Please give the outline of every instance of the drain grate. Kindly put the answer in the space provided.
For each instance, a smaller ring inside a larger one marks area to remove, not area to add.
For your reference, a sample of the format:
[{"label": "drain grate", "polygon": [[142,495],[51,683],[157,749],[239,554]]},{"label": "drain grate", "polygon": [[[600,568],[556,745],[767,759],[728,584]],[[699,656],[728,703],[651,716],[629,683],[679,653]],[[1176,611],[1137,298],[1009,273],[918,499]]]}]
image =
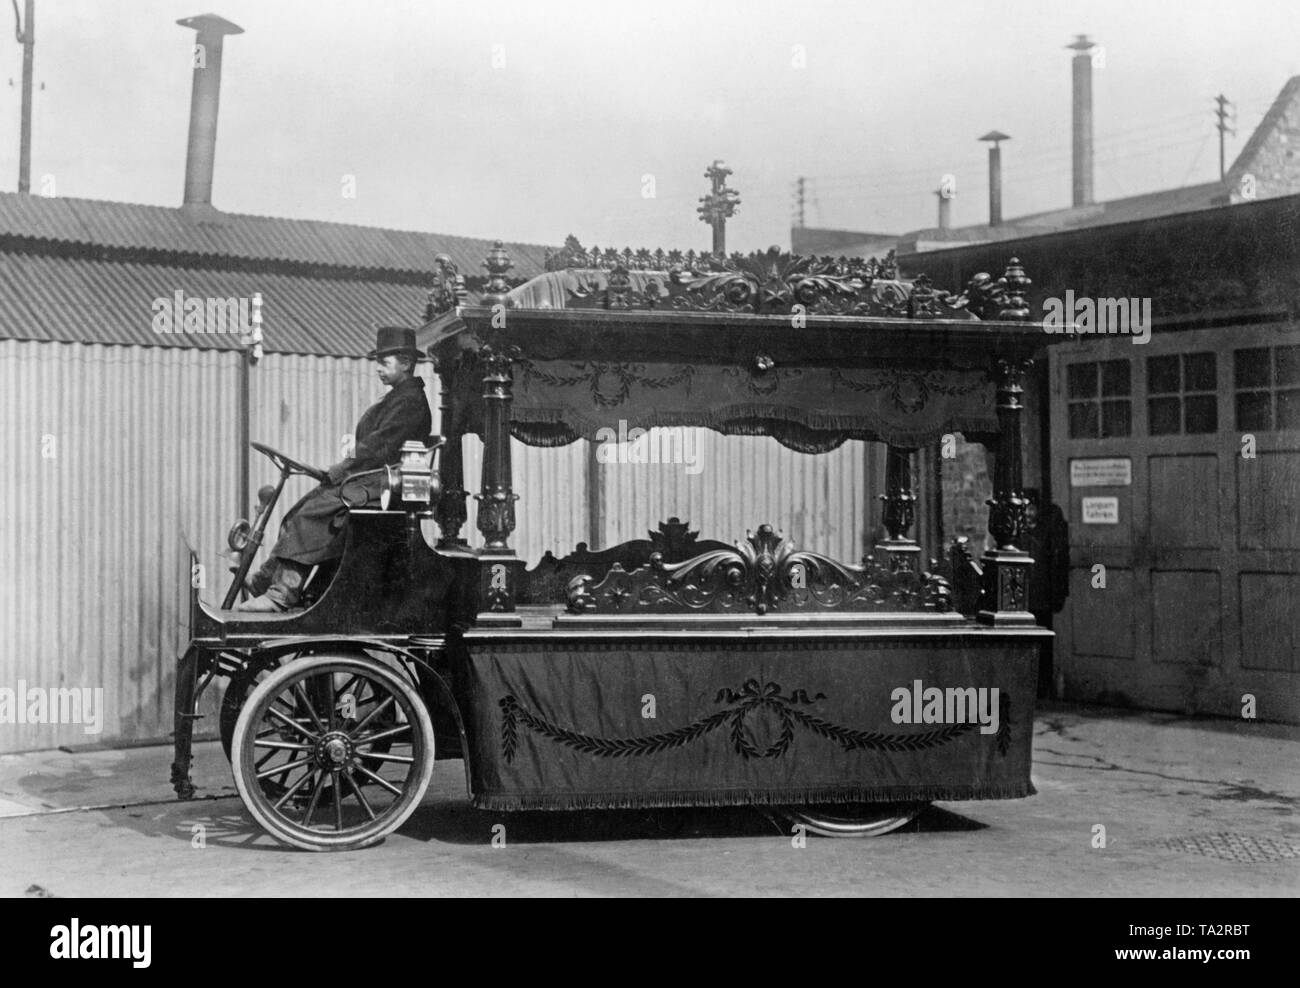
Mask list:
[{"label": "drain grate", "polygon": [[1226,832],[1220,833],[1168,838],[1155,842],[1167,849],[1230,861],[1250,863],[1300,858],[1300,847],[1274,838]]}]

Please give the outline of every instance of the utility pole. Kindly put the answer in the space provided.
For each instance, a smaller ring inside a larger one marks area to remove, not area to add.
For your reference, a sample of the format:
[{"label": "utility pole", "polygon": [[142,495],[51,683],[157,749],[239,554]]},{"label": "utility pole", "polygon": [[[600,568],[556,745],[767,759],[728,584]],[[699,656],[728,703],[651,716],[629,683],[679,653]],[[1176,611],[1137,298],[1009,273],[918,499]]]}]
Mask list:
[{"label": "utility pole", "polygon": [[[34,0],[25,0],[24,19],[15,26],[16,39],[23,47],[23,70],[22,77],[19,172],[18,193],[30,194],[31,134],[34,46]],[[15,2],[15,16],[18,11]]]},{"label": "utility pole", "polygon": [[726,219],[733,215],[740,203],[739,192],[725,186],[726,177],[732,174],[732,170],[726,167],[721,160],[715,160],[704,174],[711,182],[711,193],[699,199],[701,205],[696,209],[702,221],[711,225],[713,229],[713,252],[715,256],[725,257],[725,229]]},{"label": "utility pole", "polygon": [[1234,105],[1221,92],[1214,100],[1219,105],[1215,112],[1217,119],[1216,128],[1219,134],[1219,156],[1220,182],[1226,178],[1225,151],[1225,134],[1231,133],[1235,137],[1235,128],[1228,126],[1229,115],[1227,108],[1232,107],[1231,121],[1235,124],[1236,117]]}]

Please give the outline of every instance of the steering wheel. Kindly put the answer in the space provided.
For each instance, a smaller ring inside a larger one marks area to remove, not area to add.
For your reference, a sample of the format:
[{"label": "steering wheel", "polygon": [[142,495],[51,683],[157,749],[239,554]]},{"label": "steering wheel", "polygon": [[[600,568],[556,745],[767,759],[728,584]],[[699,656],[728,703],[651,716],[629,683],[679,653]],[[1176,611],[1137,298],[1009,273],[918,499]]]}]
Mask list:
[{"label": "steering wheel", "polygon": [[268,446],[257,442],[250,442],[250,446],[267,457],[283,472],[290,474],[302,474],[322,482],[328,482],[328,475],[326,471],[303,464]]}]

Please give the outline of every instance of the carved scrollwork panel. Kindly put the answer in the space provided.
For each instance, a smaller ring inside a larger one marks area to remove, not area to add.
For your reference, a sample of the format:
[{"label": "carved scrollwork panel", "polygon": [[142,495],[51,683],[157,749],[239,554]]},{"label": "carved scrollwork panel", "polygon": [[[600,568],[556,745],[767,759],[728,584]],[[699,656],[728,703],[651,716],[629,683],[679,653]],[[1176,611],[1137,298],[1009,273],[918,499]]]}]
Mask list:
[{"label": "carved scrollwork panel", "polygon": [[573,577],[568,586],[569,610],[575,613],[641,614],[704,613],[787,613],[829,611],[951,611],[952,591],[947,579],[937,574],[893,567],[868,555],[861,565],[847,565],[815,552],[801,551],[766,523],[732,548],[712,550],[680,563],[666,563],[661,553],[653,553],[648,564],[630,572],[615,564],[600,581],[588,573]]}]

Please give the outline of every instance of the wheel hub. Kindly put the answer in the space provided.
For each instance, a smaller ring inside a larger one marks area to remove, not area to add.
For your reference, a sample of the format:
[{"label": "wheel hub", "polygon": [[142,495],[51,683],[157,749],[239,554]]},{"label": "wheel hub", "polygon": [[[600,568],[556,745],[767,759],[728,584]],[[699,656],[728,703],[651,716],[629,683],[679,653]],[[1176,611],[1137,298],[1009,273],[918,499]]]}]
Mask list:
[{"label": "wheel hub", "polygon": [[317,747],[316,758],[319,764],[326,769],[335,770],[340,769],[352,759],[353,749],[350,739],[346,734],[339,732],[331,732],[322,737]]}]

